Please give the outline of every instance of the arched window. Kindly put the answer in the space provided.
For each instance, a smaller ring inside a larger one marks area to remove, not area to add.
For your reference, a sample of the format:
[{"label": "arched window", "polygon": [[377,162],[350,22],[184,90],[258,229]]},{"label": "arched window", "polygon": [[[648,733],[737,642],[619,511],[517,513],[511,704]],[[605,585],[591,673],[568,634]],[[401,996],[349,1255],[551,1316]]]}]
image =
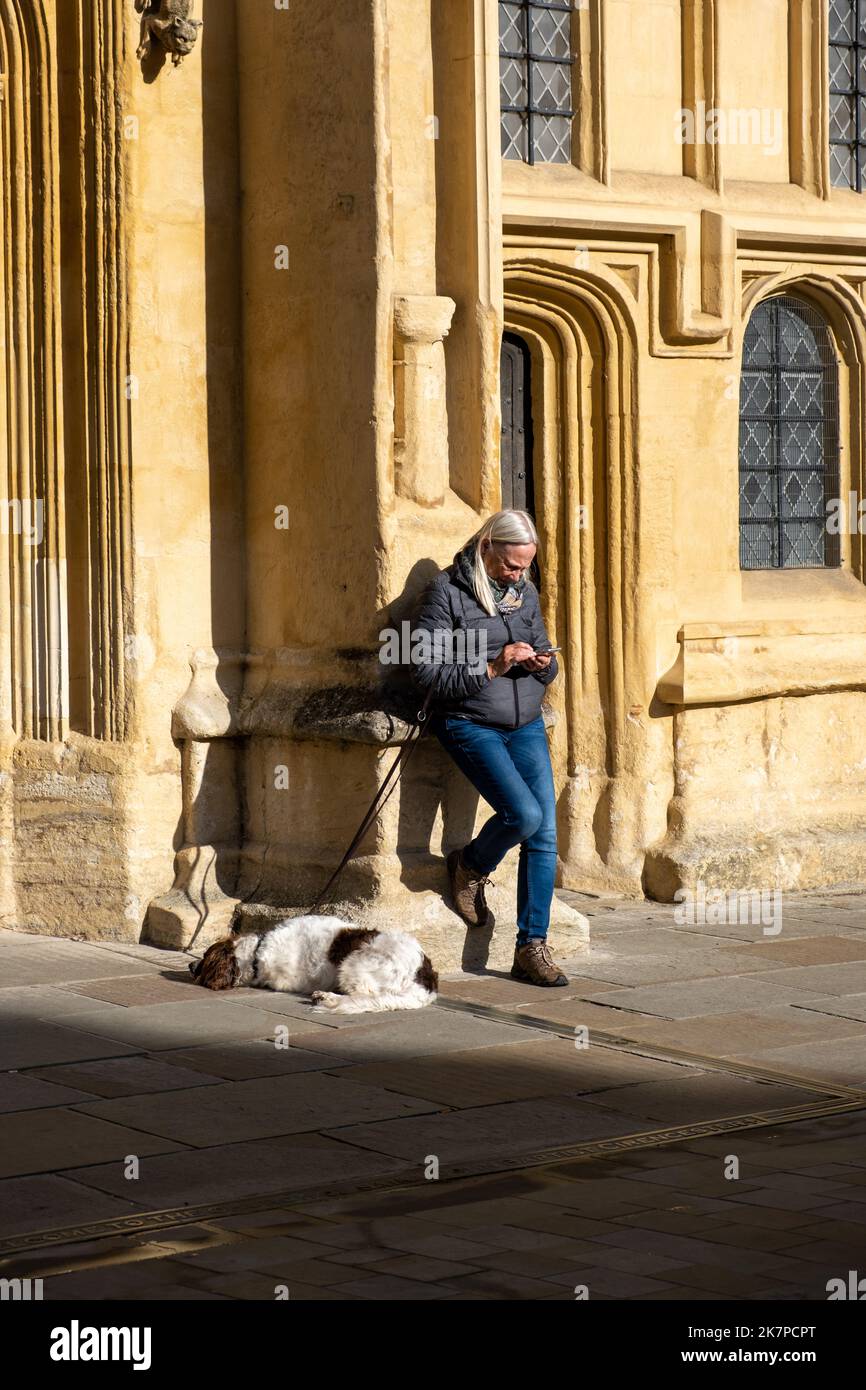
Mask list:
[{"label": "arched window", "polygon": [[499,0],[500,89],[502,157],[529,162],[571,163],[571,129],[573,117],[571,79],[572,54],[571,33],[572,0]]},{"label": "arched window", "polygon": [[866,142],[866,0],[830,0],[829,11],[830,143],[831,183],[863,192]]},{"label": "arched window", "polygon": [[761,301],[752,314],[744,338],[740,398],[739,460],[740,476],[740,560],[742,569],[811,568],[839,565],[839,537],[827,532],[827,502],[839,492],[838,375],[836,356],[825,320],[810,304],[787,294]]}]

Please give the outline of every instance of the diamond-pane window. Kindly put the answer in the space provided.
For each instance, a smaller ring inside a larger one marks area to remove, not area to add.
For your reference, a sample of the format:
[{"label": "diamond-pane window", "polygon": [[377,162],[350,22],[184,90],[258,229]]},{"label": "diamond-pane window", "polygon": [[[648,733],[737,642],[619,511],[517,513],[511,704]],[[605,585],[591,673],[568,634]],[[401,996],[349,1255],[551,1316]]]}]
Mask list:
[{"label": "diamond-pane window", "polygon": [[826,530],[828,500],[839,496],[838,370],[834,348],[825,320],[811,305],[792,296],[775,296],[759,304],[751,316],[744,339],[740,396],[739,464],[740,478],[740,561],[742,570],[829,567],[840,564],[839,537]]},{"label": "diamond-pane window", "polygon": [[851,188],[859,192],[863,191],[866,166],[866,0],[829,0],[830,159],[831,181],[834,186]]},{"label": "diamond-pane window", "polygon": [[571,31],[572,0],[499,0],[499,21],[501,140],[503,157],[529,162],[571,163],[572,74]]}]

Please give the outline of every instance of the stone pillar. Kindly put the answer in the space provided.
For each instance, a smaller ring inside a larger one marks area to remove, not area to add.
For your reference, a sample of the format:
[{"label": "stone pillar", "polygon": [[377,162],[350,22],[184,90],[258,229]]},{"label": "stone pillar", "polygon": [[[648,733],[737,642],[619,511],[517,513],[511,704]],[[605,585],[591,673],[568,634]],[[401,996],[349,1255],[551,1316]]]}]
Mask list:
[{"label": "stone pillar", "polygon": [[395,435],[394,450],[396,493],[424,507],[441,506],[449,485],[448,425],[446,408],[444,339],[448,334],[456,305],[448,296],[394,296]]}]

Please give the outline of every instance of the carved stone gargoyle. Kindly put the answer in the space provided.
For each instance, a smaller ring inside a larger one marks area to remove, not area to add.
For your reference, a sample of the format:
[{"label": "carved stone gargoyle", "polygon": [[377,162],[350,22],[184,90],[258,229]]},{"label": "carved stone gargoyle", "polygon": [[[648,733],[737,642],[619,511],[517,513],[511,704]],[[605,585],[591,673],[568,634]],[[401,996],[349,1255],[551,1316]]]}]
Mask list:
[{"label": "carved stone gargoyle", "polygon": [[154,41],[158,42],[165,51],[171,54],[174,65],[178,65],[194,48],[202,22],[191,18],[194,0],[135,0],[135,10],[142,15],[140,43],[136,55],[141,61],[151,53]]}]

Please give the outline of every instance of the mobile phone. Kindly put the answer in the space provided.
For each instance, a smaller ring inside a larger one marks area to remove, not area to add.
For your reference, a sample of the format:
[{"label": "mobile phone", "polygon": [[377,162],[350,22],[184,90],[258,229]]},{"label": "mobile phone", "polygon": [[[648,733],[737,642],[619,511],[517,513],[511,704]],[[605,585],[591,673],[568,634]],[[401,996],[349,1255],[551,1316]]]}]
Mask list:
[{"label": "mobile phone", "polygon": [[551,654],[561,652],[561,647],[556,646],[543,649],[535,649],[535,655]]}]

